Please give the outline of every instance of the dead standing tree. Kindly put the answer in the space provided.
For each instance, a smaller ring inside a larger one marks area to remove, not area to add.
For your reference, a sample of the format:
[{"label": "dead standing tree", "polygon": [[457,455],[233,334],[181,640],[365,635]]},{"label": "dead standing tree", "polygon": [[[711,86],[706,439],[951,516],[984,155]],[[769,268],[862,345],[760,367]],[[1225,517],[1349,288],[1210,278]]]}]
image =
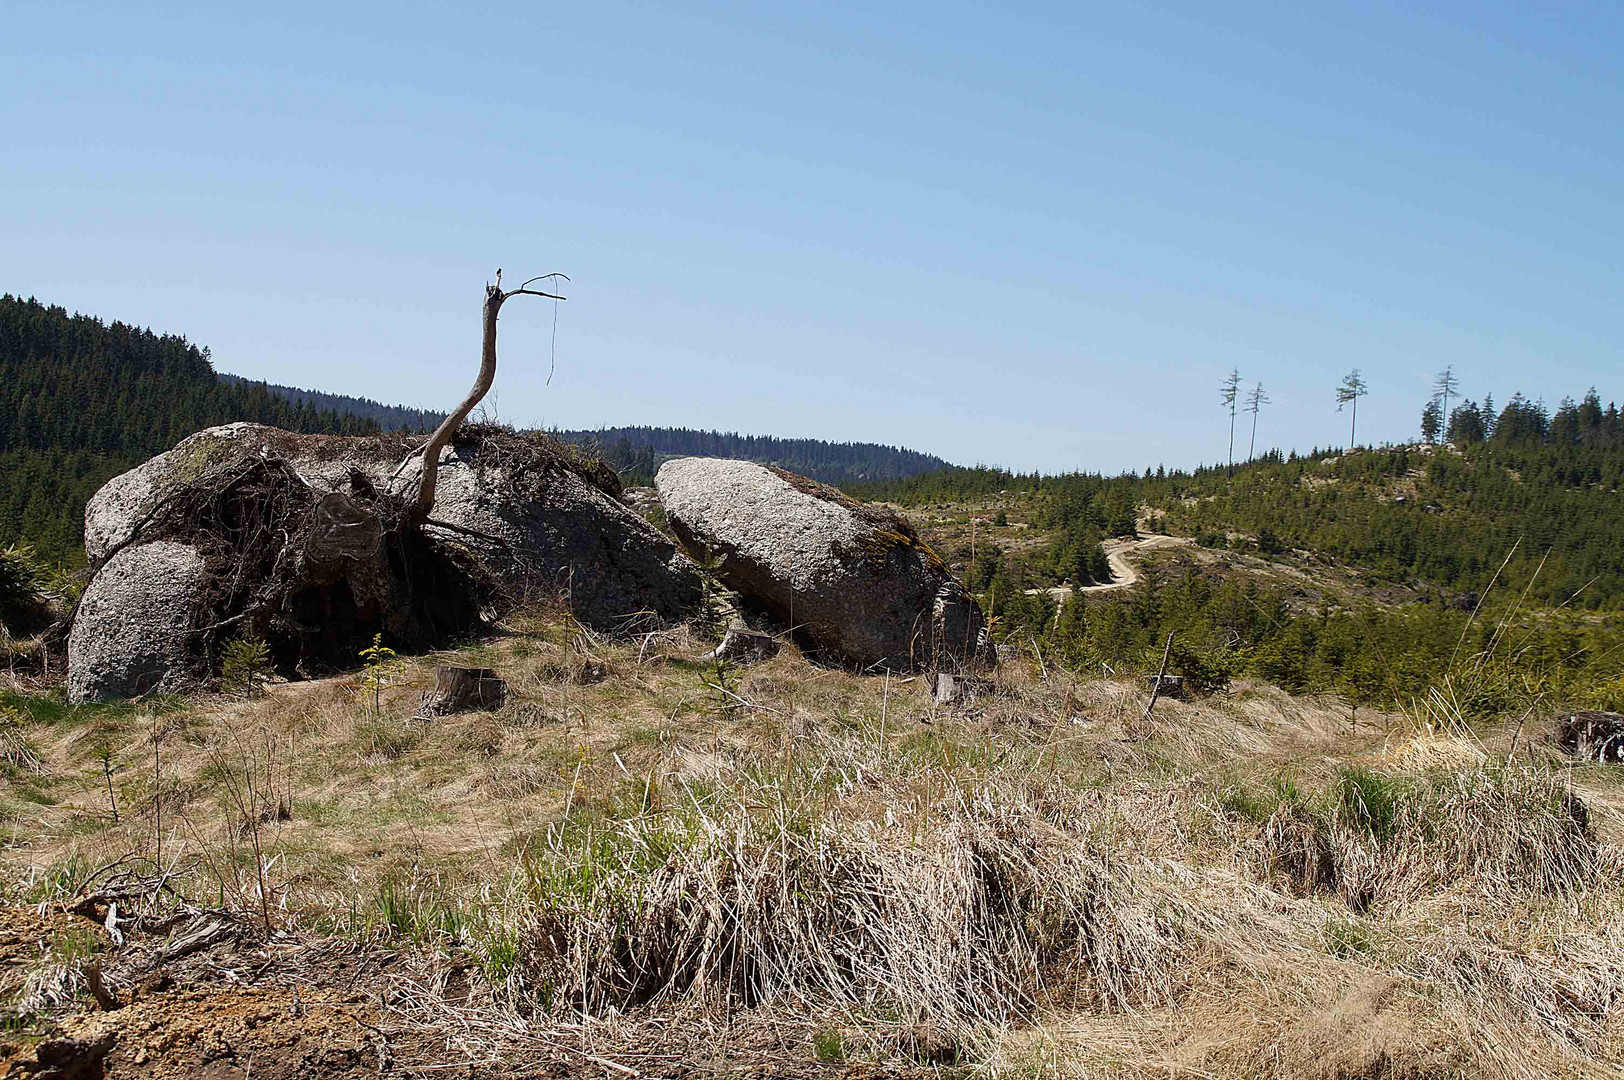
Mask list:
[{"label": "dead standing tree", "polygon": [[[249,633],[268,642],[276,668],[300,675],[352,667],[359,648],[381,630],[406,648],[430,647],[477,625],[488,602],[503,586],[465,546],[445,543],[424,526],[470,535],[473,530],[432,521],[440,453],[456,439],[464,421],[492,386],[495,377],[497,319],[504,301],[518,295],[564,298],[529,286],[564,274],[535,277],[516,289],[503,290],[498,282],[486,287],[483,309],[483,347],[479,374],[471,391],[418,451],[395,460],[388,440],[357,440],[268,432],[257,454],[222,440],[216,458],[194,451],[201,472],[180,482],[129,528],[129,535],[100,558],[98,570],[126,547],[167,539],[190,548],[201,557],[204,569],[188,651],[198,671],[214,671],[224,639]],[[313,485],[300,470],[308,462],[348,467],[349,482],[337,488]],[[416,484],[394,485],[417,452],[426,455]],[[391,479],[376,486],[369,476]]]},{"label": "dead standing tree", "polygon": [[429,522],[434,503],[440,455],[474,408],[490,390],[495,377],[497,358],[497,323],[502,305],[511,297],[525,295],[564,300],[562,296],[528,288],[535,282],[554,279],[570,280],[565,274],[555,273],[531,278],[515,289],[504,291],[501,287],[501,270],[497,269],[495,284],[487,285],[483,308],[483,335],[481,367],[473,388],[464,400],[439,426],[422,449],[423,463],[417,491],[411,506],[409,522],[418,528]]}]

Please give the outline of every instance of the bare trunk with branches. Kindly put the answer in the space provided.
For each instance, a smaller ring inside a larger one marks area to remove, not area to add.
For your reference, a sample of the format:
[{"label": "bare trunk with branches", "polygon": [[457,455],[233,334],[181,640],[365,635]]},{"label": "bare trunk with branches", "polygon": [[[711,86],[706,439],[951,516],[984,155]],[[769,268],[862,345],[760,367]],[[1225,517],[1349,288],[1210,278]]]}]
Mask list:
[{"label": "bare trunk with branches", "polygon": [[411,513],[412,524],[420,526],[430,518],[434,504],[440,454],[452,441],[457,431],[475,407],[489,391],[494,381],[497,359],[497,326],[500,310],[506,300],[516,295],[529,295],[561,300],[565,298],[553,294],[527,288],[532,282],[557,277],[569,280],[564,274],[550,274],[530,279],[518,288],[504,292],[501,288],[501,270],[497,271],[496,284],[486,286],[483,308],[483,333],[480,371],[472,388],[461,404],[446,417],[424,445],[422,470]]}]

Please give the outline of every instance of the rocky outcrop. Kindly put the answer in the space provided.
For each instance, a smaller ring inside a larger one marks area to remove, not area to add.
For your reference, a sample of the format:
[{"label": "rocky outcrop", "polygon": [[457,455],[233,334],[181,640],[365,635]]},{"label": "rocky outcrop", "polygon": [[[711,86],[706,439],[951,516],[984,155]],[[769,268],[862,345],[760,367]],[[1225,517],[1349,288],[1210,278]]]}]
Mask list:
[{"label": "rocky outcrop", "polygon": [[124,548],[94,575],[82,598],[69,635],[69,696],[74,700],[97,700],[177,691],[195,682],[199,675],[199,657],[194,653],[196,619],[205,581],[204,558],[194,547],[162,540]]},{"label": "rocky outcrop", "polygon": [[[699,576],[692,562],[646,520],[582,476],[566,470],[541,471],[471,443],[461,443],[442,455],[429,534],[469,547],[517,595],[564,597],[571,611],[586,624],[605,631],[634,630],[647,622],[676,622],[693,614],[703,597]],[[415,461],[402,475],[402,483],[414,484],[419,468]]]},{"label": "rocky outcrop", "polygon": [[832,488],[768,466],[722,459],[684,458],[664,463],[655,484],[674,533],[690,553],[711,563],[719,580],[783,624],[808,651],[827,660],[867,668],[955,670],[992,659],[980,607],[903,517],[882,508],[858,503]]},{"label": "rocky outcrop", "polygon": [[349,488],[356,473],[373,486],[385,481],[411,449],[406,438],[395,436],[368,438],[300,435],[259,424],[240,422],[206,429],[189,437],[171,449],[106,482],[88,502],[85,514],[85,551],[93,566],[124,542],[168,502],[213,471],[232,462],[255,457],[289,461],[304,481],[321,493]]},{"label": "rocky outcrop", "polygon": [[[548,438],[480,425],[466,425],[442,455],[436,497],[427,525],[415,529],[405,496],[414,490],[422,467],[404,435],[357,438],[298,435],[260,425],[241,423],[208,429],[107,483],[86,506],[86,548],[101,614],[90,617],[83,608],[73,631],[83,646],[69,656],[76,696],[115,696],[136,683],[116,675],[117,656],[89,643],[92,625],[141,621],[148,596],[128,582],[122,568],[156,540],[187,547],[202,561],[199,627],[188,646],[205,672],[216,661],[222,628],[265,636],[279,667],[302,675],[354,665],[356,651],[380,630],[399,647],[427,647],[472,629],[492,612],[544,597],[562,597],[582,623],[608,633],[686,619],[703,600],[699,573],[671,541],[614,498],[619,482],[611,470]],[[159,649],[134,666],[178,657]]]}]

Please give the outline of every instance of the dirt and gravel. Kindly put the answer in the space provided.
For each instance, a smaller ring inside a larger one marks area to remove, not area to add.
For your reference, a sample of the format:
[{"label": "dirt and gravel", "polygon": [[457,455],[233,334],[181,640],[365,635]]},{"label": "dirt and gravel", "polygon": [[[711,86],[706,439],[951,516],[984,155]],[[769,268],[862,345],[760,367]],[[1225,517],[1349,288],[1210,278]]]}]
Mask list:
[{"label": "dirt and gravel", "polygon": [[[819,1063],[805,1024],[781,1025],[765,1014],[719,1025],[713,1018],[631,1015],[593,1024],[549,1024],[545,1031],[528,1029],[516,1017],[493,1023],[488,991],[466,957],[339,939],[297,940],[279,935],[270,942],[250,938],[153,972],[100,1006],[82,988],[51,1020],[15,1022],[0,1046],[0,1077],[51,1080],[251,1080],[354,1080],[389,1075],[440,1075],[478,1080],[499,1077],[676,1077],[718,1075],[743,1077],[898,1078],[928,1075],[929,1069],[861,1062]],[[17,992],[31,973],[49,969],[67,941],[91,952],[79,965],[116,970],[122,958],[101,924],[53,906],[0,907],[0,986]]]}]

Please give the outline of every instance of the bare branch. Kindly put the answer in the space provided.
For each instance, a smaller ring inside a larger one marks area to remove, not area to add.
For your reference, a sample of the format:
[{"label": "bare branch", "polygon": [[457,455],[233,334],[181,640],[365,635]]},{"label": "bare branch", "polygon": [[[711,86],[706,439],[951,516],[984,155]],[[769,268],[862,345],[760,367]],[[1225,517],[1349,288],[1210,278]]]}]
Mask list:
[{"label": "bare branch", "polygon": [[[563,297],[522,287],[504,292],[498,284],[486,286],[483,308],[483,338],[481,364],[478,376],[469,394],[460,405],[445,418],[423,447],[423,462],[416,496],[413,502],[412,515],[418,525],[427,521],[433,509],[436,489],[439,457],[473,409],[491,388],[496,370],[497,321],[503,302],[514,295],[530,295],[559,300]],[[529,279],[533,281],[563,275],[555,274]]]}]

